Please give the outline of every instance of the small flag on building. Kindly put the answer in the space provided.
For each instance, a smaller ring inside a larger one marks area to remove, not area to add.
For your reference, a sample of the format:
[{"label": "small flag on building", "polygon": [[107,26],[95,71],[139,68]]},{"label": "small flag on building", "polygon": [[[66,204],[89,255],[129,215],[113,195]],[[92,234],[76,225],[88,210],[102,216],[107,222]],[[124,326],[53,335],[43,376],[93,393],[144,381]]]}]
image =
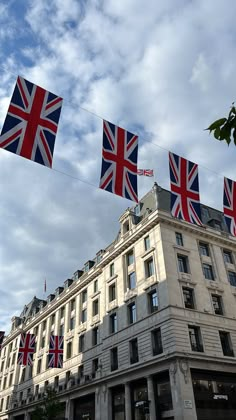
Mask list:
[{"label": "small flag on building", "polygon": [[48,167],[52,167],[52,163],[55,140],[62,104],[62,98],[59,97],[30,82],[19,76],[18,76],[4,124],[2,128],[0,139],[0,147],[14,153]]},{"label": "small flag on building", "polygon": [[102,159],[102,163],[100,184],[100,188],[131,200],[138,202],[137,179],[137,168],[138,146],[138,136],[131,133],[111,123],[104,120],[103,123],[103,138]]},{"label": "small flag on building", "polygon": [[32,366],[33,364],[33,355],[35,351],[35,335],[27,333],[21,333],[20,340],[17,363],[18,365],[22,365],[27,366],[27,365]]},{"label": "small flag on building", "polygon": [[138,169],[137,172],[138,175],[143,176],[152,177],[154,176],[154,172],[153,169]]},{"label": "small flag on building", "polygon": [[225,220],[230,233],[232,236],[236,236],[236,182],[231,180],[232,179],[224,178],[224,183],[223,208]]},{"label": "small flag on building", "polygon": [[198,175],[198,165],[170,152],[169,153],[170,182],[171,192],[171,213],[174,217],[202,226],[201,217],[199,188]]},{"label": "small flag on building", "polygon": [[55,368],[62,368],[63,366],[63,347],[64,337],[62,336],[57,336],[51,335],[50,338],[49,350],[48,359],[48,367]]}]

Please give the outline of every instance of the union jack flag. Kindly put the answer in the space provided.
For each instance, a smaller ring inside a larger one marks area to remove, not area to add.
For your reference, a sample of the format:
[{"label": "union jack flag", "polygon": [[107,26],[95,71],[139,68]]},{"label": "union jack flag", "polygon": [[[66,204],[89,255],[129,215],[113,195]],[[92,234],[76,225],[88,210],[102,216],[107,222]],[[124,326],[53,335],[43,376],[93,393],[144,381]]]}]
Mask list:
[{"label": "union jack flag", "polygon": [[231,180],[227,178],[224,178],[224,194],[223,198],[224,210],[224,215],[226,223],[230,232],[232,236],[236,236],[236,182]]},{"label": "union jack flag", "polygon": [[170,182],[171,188],[171,213],[174,217],[202,226],[201,218],[200,199],[199,193],[198,170],[198,165],[189,161],[170,152],[169,153]]},{"label": "union jack flag", "polygon": [[35,351],[35,335],[31,334],[21,333],[20,340],[17,363],[19,365],[27,365],[32,366],[33,364],[33,355]]},{"label": "union jack flag", "polygon": [[55,141],[62,103],[62,98],[59,97],[30,82],[19,76],[18,76],[14,91],[11,100],[4,124],[2,128],[0,139],[0,147],[31,160],[51,168]]},{"label": "union jack flag", "polygon": [[64,337],[62,336],[57,336],[51,335],[50,338],[49,350],[48,361],[48,367],[57,368],[62,368],[63,366],[63,341]]},{"label": "union jack flag", "polygon": [[103,139],[102,160],[102,164],[100,184],[100,188],[131,200],[138,202],[137,189],[137,167],[138,145],[138,136],[135,135],[111,123],[104,120],[103,123]]},{"label": "union jack flag", "polygon": [[0,331],[0,352],[1,352],[3,341],[5,333],[4,331]]},{"label": "union jack flag", "polygon": [[138,169],[137,172],[138,175],[143,176],[153,177],[154,173],[153,169]]}]

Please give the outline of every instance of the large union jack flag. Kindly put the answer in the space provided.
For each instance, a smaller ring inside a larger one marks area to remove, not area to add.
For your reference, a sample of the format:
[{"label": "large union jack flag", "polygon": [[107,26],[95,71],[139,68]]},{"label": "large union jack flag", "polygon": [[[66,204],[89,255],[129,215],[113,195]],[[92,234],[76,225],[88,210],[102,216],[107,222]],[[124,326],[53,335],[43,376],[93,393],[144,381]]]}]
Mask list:
[{"label": "large union jack flag", "polygon": [[102,164],[100,184],[100,188],[131,200],[138,202],[137,185],[137,167],[138,145],[138,136],[131,133],[111,123],[104,120],[103,123],[103,139],[102,160]]},{"label": "large union jack flag", "polygon": [[224,178],[224,194],[223,199],[224,211],[224,215],[226,223],[231,234],[231,235],[236,236],[236,182],[231,180],[227,178]]},{"label": "large union jack flag", "polygon": [[175,217],[198,225],[202,225],[201,219],[200,198],[199,193],[198,170],[198,165],[189,161],[170,152],[169,153],[170,180],[171,190],[171,214]]},{"label": "large union jack flag", "polygon": [[33,364],[33,355],[35,351],[35,335],[26,333],[21,333],[20,340],[17,363],[19,365],[27,365],[32,366]]},{"label": "large union jack flag", "polygon": [[62,368],[63,366],[63,341],[64,337],[62,336],[57,336],[51,335],[50,338],[49,350],[48,361],[48,367],[55,368]]},{"label": "large union jack flag", "polygon": [[62,99],[48,91],[18,76],[17,80],[8,111],[1,133],[0,140],[0,147],[48,167],[52,167],[53,152],[62,103]]}]

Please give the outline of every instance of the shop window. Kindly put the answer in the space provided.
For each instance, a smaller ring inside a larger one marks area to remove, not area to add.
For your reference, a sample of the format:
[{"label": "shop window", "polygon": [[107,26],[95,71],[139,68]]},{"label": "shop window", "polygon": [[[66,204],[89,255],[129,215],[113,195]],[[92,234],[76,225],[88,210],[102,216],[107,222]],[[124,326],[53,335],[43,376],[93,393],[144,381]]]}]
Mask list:
[{"label": "shop window", "polygon": [[150,248],[150,237],[148,236],[147,235],[144,239],[144,245],[145,251],[149,250]]},{"label": "shop window", "polygon": [[136,337],[135,339],[134,339],[129,342],[130,346],[130,363],[133,364],[138,362],[139,361],[138,348],[138,341]]},{"label": "shop window", "polygon": [[157,384],[158,404],[159,410],[160,412],[172,410],[173,408],[172,397],[170,383],[169,381],[167,382],[159,383]]},{"label": "shop window", "polygon": [[194,296],[194,290],[192,288],[184,287],[182,288],[183,292],[184,302],[185,308],[191,309],[195,309]]},{"label": "shop window", "polygon": [[154,275],[154,265],[153,258],[149,258],[149,259],[145,261],[145,272],[146,278],[148,278]]},{"label": "shop window", "polygon": [[161,333],[161,329],[159,328],[157,329],[156,329],[151,332],[152,340],[152,346],[153,354],[154,356],[163,353],[162,338]]},{"label": "shop window", "polygon": [[116,333],[118,329],[117,326],[117,315],[118,314],[115,313],[111,314],[109,319],[110,323],[110,333]]},{"label": "shop window", "polygon": [[184,255],[179,255],[177,256],[178,262],[179,273],[180,272],[189,273],[189,270],[188,257]]},{"label": "shop window", "polygon": [[206,279],[210,280],[214,280],[213,268],[212,267],[210,264],[203,263],[203,273]]},{"label": "shop window", "polygon": [[221,341],[222,351],[224,355],[224,356],[228,356],[233,357],[234,355],[234,353],[232,347],[230,335],[228,332],[219,331],[220,341]]},{"label": "shop window", "polygon": [[132,302],[132,303],[128,305],[128,320],[129,324],[134,324],[132,323],[136,322],[136,306],[135,302]]},{"label": "shop window", "polygon": [[112,420],[125,420],[125,394],[124,387],[117,387],[111,389],[112,395]]},{"label": "shop window", "polygon": [[176,239],[176,244],[179,246],[183,246],[183,238],[182,233],[178,232],[175,233]]},{"label": "shop window", "polygon": [[213,295],[212,293],[212,302],[215,314],[219,315],[223,315],[223,308],[222,301],[222,297],[218,295]]},{"label": "shop window", "polygon": [[188,326],[190,343],[192,351],[201,352],[203,352],[203,349],[201,337],[200,328],[195,326]]},{"label": "shop window", "polygon": [[117,347],[113,347],[110,351],[110,357],[111,367],[111,371],[114,371],[118,369],[118,349]]}]

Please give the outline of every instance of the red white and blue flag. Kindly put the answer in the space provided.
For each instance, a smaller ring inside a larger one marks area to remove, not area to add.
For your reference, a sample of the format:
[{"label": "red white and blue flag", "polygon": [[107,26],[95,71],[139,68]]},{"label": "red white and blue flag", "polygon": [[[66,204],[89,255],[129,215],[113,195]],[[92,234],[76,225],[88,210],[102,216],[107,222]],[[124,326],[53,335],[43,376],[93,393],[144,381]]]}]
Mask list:
[{"label": "red white and blue flag", "polygon": [[138,175],[142,176],[153,177],[154,173],[153,169],[138,169],[137,172]]},{"label": "red white and blue flag", "polygon": [[1,352],[3,341],[5,334],[5,332],[4,331],[0,331],[0,352]]},{"label": "red white and blue flag", "polygon": [[62,98],[59,97],[30,82],[19,76],[18,76],[14,91],[11,100],[4,124],[2,128],[0,139],[0,147],[19,155],[48,167],[52,167],[52,163],[54,147],[62,103]]},{"label": "red white and blue flag", "polygon": [[21,333],[20,340],[17,363],[19,365],[23,365],[28,366],[26,365],[32,366],[33,364],[33,355],[35,351],[35,335],[27,333]]},{"label": "red white and blue flag", "polygon": [[227,178],[224,178],[224,194],[223,199],[224,211],[224,215],[227,226],[232,236],[236,236],[236,182],[231,180]]},{"label": "red white and blue flag", "polygon": [[198,173],[198,165],[170,152],[169,153],[170,182],[171,190],[171,213],[174,217],[202,226],[201,217],[199,188]]},{"label": "red white and blue flag", "polygon": [[102,160],[102,164],[100,184],[100,188],[131,200],[138,202],[137,179],[137,168],[138,146],[138,136],[123,129],[111,123],[104,120],[103,123],[103,139]]},{"label": "red white and blue flag", "polygon": [[51,335],[50,338],[49,350],[48,361],[48,367],[55,368],[62,368],[63,366],[63,347],[64,337],[62,336],[57,336]]}]

